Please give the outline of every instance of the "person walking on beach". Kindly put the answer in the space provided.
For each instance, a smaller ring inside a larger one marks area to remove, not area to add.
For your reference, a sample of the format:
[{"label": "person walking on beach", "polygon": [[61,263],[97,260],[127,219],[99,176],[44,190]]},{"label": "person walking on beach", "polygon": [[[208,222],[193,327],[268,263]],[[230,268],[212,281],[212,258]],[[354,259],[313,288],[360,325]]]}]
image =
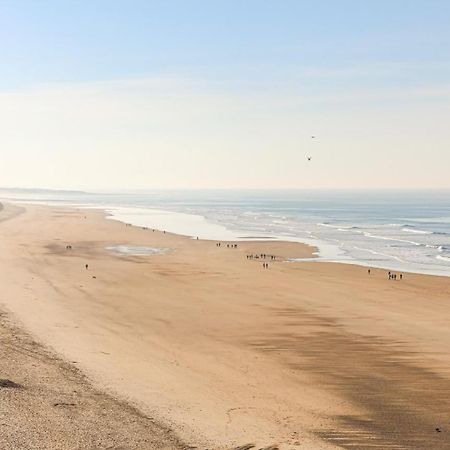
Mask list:
[{"label": "person walking on beach", "polygon": [[368,269],[368,275],[372,274],[371,273],[371,269]]}]

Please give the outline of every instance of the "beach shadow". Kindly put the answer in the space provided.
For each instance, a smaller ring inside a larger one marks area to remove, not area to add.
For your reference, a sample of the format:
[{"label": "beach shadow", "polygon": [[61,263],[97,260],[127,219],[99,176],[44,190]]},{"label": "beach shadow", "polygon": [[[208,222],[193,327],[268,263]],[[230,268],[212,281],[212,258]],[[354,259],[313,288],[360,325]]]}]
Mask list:
[{"label": "beach shadow", "polygon": [[8,379],[0,379],[0,389],[4,388],[9,389],[21,389],[22,387],[21,385],[14,382]]},{"label": "beach shadow", "polygon": [[348,332],[336,320],[318,316],[296,308],[288,309],[279,309],[275,312],[285,319],[285,333],[275,333],[270,338],[251,343],[261,351],[281,353],[284,362],[294,369],[312,375],[319,386],[338,395],[354,406],[355,413],[331,418],[337,425],[329,429],[315,429],[314,433],[327,441],[346,449],[450,449],[450,380],[445,375],[429,368],[431,360],[429,356],[412,351],[405,343],[388,341],[376,336],[365,336]]}]

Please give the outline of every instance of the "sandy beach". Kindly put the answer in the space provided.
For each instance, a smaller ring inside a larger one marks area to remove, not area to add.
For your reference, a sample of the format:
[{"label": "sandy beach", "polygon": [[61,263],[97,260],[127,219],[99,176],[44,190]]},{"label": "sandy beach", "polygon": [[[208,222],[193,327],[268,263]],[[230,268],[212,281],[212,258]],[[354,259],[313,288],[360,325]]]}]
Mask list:
[{"label": "sandy beach", "polygon": [[[295,243],[273,241],[237,242],[237,248],[152,230],[133,227],[105,218],[103,211],[37,206],[6,205],[0,212],[0,270],[2,283],[0,336],[2,363],[0,379],[11,380],[18,387],[0,387],[1,449],[151,449],[155,448],[256,449],[450,449],[450,326],[450,278],[407,274],[399,281],[388,280],[387,271],[374,269],[369,276],[366,268],[353,265],[310,262],[285,262],[289,258],[311,258],[314,248]],[[111,249],[120,246],[161,249],[161,254],[142,256],[121,254]],[[275,255],[276,260],[247,259],[250,254]]]}]

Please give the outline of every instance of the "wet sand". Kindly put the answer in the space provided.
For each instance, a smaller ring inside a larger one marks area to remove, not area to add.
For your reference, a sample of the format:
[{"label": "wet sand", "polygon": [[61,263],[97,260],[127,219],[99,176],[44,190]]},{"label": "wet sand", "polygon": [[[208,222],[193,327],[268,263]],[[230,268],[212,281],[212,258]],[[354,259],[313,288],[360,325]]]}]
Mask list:
[{"label": "wet sand", "polygon": [[[4,281],[0,307],[10,312],[21,327],[82,371],[95,388],[127,403],[162,426],[158,430],[172,428],[179,439],[197,448],[231,449],[255,443],[256,448],[305,449],[399,449],[450,448],[450,328],[448,324],[450,308],[450,278],[406,274],[403,280],[389,281],[385,270],[371,270],[356,266],[313,262],[287,263],[286,258],[310,257],[314,249],[299,244],[276,242],[242,242],[236,249],[156,231],[140,229],[105,219],[101,212],[29,206],[16,216],[12,208],[0,212],[0,217],[10,212],[10,219],[0,223],[0,270]],[[143,247],[171,249],[167,253],[148,256],[117,255],[106,248],[117,246]],[[247,253],[275,254],[278,259],[263,270],[261,260],[247,260]]]}]

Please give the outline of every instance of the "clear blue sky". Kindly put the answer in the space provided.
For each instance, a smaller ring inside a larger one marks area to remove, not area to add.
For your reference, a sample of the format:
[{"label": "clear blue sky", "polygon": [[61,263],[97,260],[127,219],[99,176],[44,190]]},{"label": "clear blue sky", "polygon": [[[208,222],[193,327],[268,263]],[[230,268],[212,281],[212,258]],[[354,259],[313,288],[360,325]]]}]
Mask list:
[{"label": "clear blue sky", "polygon": [[[426,133],[439,137],[427,151],[447,163],[449,140],[444,125],[429,119],[447,113],[450,88],[450,1],[244,1],[121,1],[109,0],[77,1],[14,0],[0,2],[0,93],[4,100],[0,116],[7,119],[8,136],[0,139],[3,153],[11,149],[9,161],[13,170],[8,183],[19,184],[82,187],[83,179],[52,178],[47,171],[21,179],[17,155],[34,160],[40,153],[47,164],[51,161],[65,173],[64,158],[54,158],[56,147],[80,169],[86,163],[86,154],[98,153],[100,163],[111,147],[104,118],[90,117],[89,123],[83,121],[85,111],[108,109],[107,103],[128,111],[126,117],[116,114],[111,117],[111,128],[123,127],[120,144],[114,143],[113,162],[128,171],[125,177],[115,169],[103,176],[88,175],[86,185],[94,187],[170,187],[175,181],[169,176],[165,179],[160,172],[175,169],[158,162],[158,176],[153,184],[147,176],[132,174],[139,165],[121,164],[120,152],[135,153],[137,162],[148,163],[165,151],[172,160],[180,159],[188,174],[184,180],[182,167],[176,168],[178,186],[217,187],[265,187],[243,171],[230,178],[223,176],[209,178],[183,162],[203,160],[202,155],[214,152],[223,166],[228,151],[234,163],[239,162],[238,154],[249,152],[241,161],[248,165],[254,158],[255,148],[261,148],[264,158],[263,174],[273,180],[266,187],[321,187],[329,184],[316,181],[321,173],[318,168],[304,186],[289,169],[290,163],[301,164],[294,151],[299,148],[302,158],[311,151],[333,155],[332,146],[351,161],[349,175],[358,174],[347,186],[348,177],[337,177],[332,184],[343,187],[364,187],[364,164],[355,165],[355,155],[365,154],[364,143],[376,134],[380,146],[395,142],[389,149],[394,161],[405,161],[405,150],[408,146],[418,152],[417,142],[425,142]],[[76,132],[66,121],[60,125],[67,131],[52,141],[52,119],[57,129],[62,114],[73,127],[74,119],[79,125],[79,135],[92,133],[91,142],[81,141],[64,151],[60,142],[77,141]],[[140,96],[134,83],[142,83],[142,99],[167,111],[164,123],[153,120],[156,110],[146,116],[147,106],[135,103]],[[195,122],[179,141],[165,142],[168,129],[179,130],[183,121],[183,113]],[[284,169],[269,170],[271,152],[284,155],[287,165],[286,179],[278,173]],[[56,106],[45,111],[40,135],[30,122],[41,119],[37,102],[47,106],[55,99],[54,88],[58,92]],[[256,123],[265,128],[269,122],[274,126],[273,133],[260,141],[252,126]],[[359,145],[346,153],[349,144],[342,135],[353,131],[360,140]],[[322,143],[310,148],[306,135],[326,133]],[[398,118],[402,136],[398,137],[386,118]],[[418,182],[418,187],[443,187],[442,180],[436,184],[427,178]],[[380,187],[396,186],[393,174],[379,182]],[[215,138],[229,141],[221,148],[214,148]],[[273,112],[271,117],[259,118],[265,106]],[[85,130],[100,120],[98,133]],[[100,104],[92,103],[95,96],[109,99]],[[405,176],[399,186],[414,187]],[[378,116],[381,123],[376,133],[372,127]],[[221,171],[212,161],[209,172]],[[420,123],[427,128],[414,137]],[[74,92],[81,91],[79,99],[74,105]],[[377,187],[377,180],[370,180],[367,187]],[[349,122],[358,123],[358,127],[344,127]],[[205,183],[198,183],[198,176],[205,176]],[[20,110],[25,111],[24,123],[20,118]],[[9,110],[17,111],[13,122]],[[186,155],[179,147],[187,143]],[[20,140],[24,131],[30,139]],[[144,147],[154,152],[151,159]],[[366,150],[371,154],[378,149],[371,147]],[[171,123],[174,107],[178,113]],[[202,134],[201,122],[208,129]],[[32,151],[33,141],[39,151]],[[277,144],[276,134],[283,136]],[[134,124],[141,121],[138,131]],[[404,138],[409,131],[412,139]]]},{"label": "clear blue sky", "polygon": [[[391,74],[377,74],[353,81],[368,85],[391,84],[423,85],[431,81],[442,82],[448,81],[449,67],[434,67],[450,63],[450,2],[402,0],[378,1],[216,1],[212,0],[200,1],[122,1],[108,0],[80,1],[13,0],[0,2],[1,25],[0,29],[2,70],[0,78],[2,87],[6,89],[27,84],[115,79],[172,73],[246,83],[256,80],[274,85],[286,81],[293,82],[305,67],[330,69],[391,64],[404,65]],[[426,71],[424,63],[432,63]]]}]

